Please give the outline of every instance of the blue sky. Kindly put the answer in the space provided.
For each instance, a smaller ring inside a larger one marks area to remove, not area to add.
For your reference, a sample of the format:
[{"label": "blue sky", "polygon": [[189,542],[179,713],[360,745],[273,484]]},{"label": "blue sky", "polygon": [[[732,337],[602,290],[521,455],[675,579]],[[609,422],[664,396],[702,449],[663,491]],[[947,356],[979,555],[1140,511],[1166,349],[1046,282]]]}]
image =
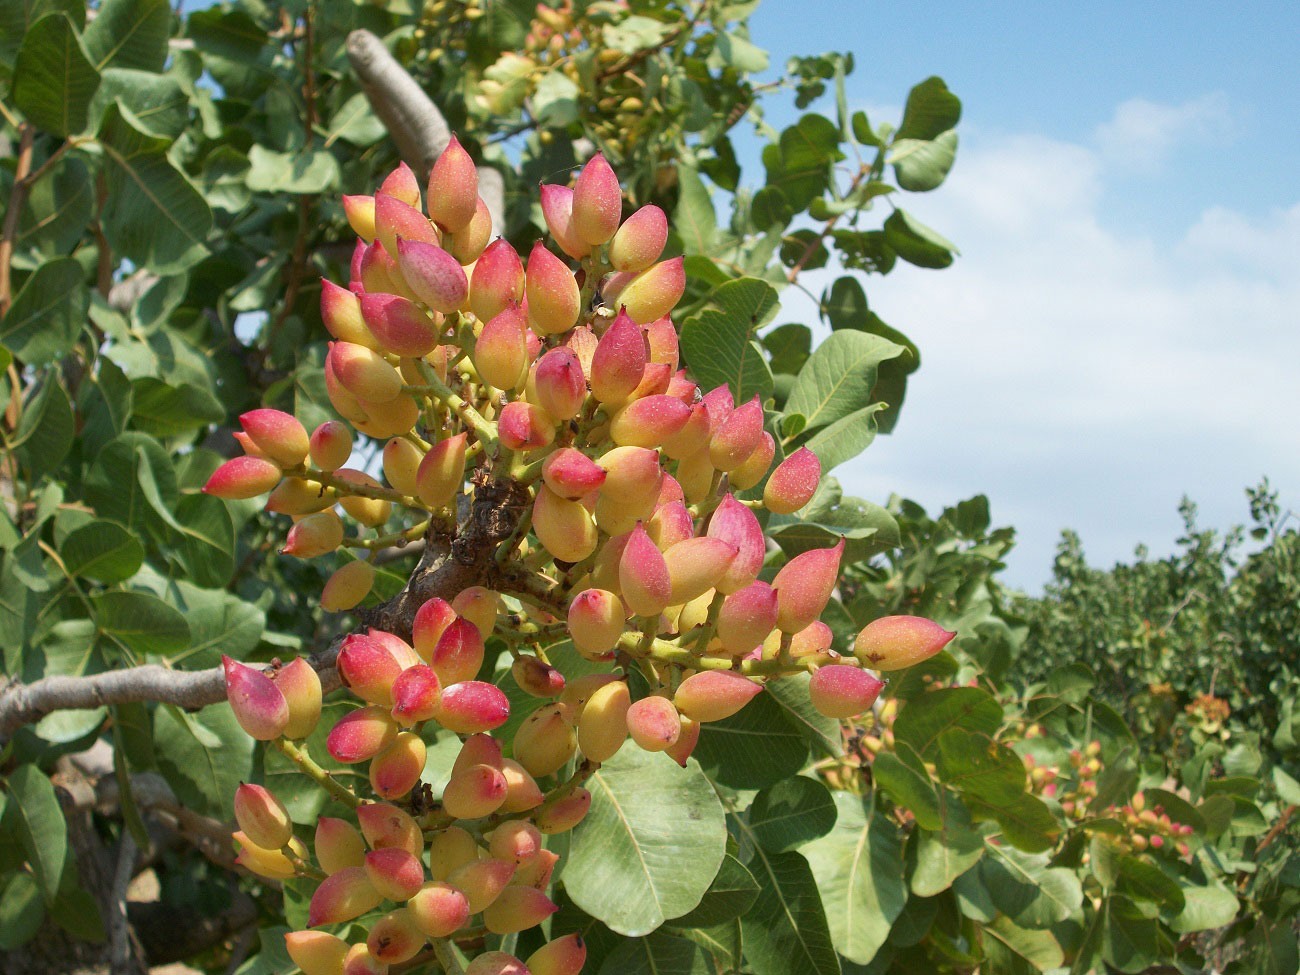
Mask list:
[{"label": "blue sky", "polygon": [[[1047,578],[1059,529],[1075,527],[1096,565],[1128,558],[1139,541],[1165,553],[1178,533],[1177,501],[1185,492],[1200,504],[1202,523],[1221,527],[1246,519],[1244,487],[1267,473],[1289,507],[1300,511],[1300,66],[1300,6],[1292,2],[1222,6],[1203,3],[892,4],[767,0],[751,20],[752,38],[781,64],[791,54],[851,49],[857,62],[848,100],[876,120],[894,118],[910,84],[939,73],[965,103],[957,165],[944,188],[907,200],[908,209],[957,243],[963,255],[951,269],[935,272],[904,267],[867,287],[873,310],[917,340],[924,356],[897,432],[836,473],[856,494],[879,499],[896,490],[934,509],[980,491],[989,494],[996,522],[1015,524],[1021,540],[1010,560],[1009,581],[1033,591]],[[781,320],[810,320],[815,313],[790,292]],[[795,109],[777,112],[774,95],[768,118],[779,127],[795,119]]]}]

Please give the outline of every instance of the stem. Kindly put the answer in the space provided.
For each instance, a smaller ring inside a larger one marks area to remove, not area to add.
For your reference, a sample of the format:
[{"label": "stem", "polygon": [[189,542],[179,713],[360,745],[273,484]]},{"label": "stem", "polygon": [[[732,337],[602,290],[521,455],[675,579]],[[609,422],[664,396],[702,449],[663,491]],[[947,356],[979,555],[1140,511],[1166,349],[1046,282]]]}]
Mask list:
[{"label": "stem", "polygon": [[29,123],[23,123],[20,129],[20,143],[11,194],[0,237],[0,316],[7,312],[11,304],[11,263],[20,212],[24,206],[28,187],[27,179],[31,166],[35,128]]},{"label": "stem", "polygon": [[793,657],[785,661],[775,658],[763,660],[747,660],[737,661],[731,658],[702,656],[675,643],[655,638],[650,641],[648,647],[642,652],[643,637],[639,631],[629,631],[621,637],[617,646],[618,651],[633,657],[700,670],[734,670],[746,676],[773,676],[808,671],[829,664],[860,666],[856,658],[842,656],[829,652]]},{"label": "stem", "polygon": [[448,939],[440,938],[432,938],[431,943],[439,964],[447,975],[464,975],[464,969],[456,955],[456,953]]},{"label": "stem", "polygon": [[406,393],[434,395],[453,409],[464,423],[472,429],[479,440],[484,443],[485,450],[494,449],[497,443],[496,425],[487,420],[472,406],[440,380],[429,366],[421,360],[418,364],[425,379],[426,384],[403,387]]},{"label": "stem", "polygon": [[364,548],[372,551],[406,543],[416,540],[426,533],[430,525],[430,519],[426,519],[408,529],[371,539],[359,539],[345,538],[343,544],[348,547],[355,548]]},{"label": "stem", "polygon": [[320,785],[335,798],[354,809],[361,804],[360,799],[348,789],[337,781],[311,758],[304,747],[300,747],[287,739],[279,738],[272,743],[280,752],[296,764],[301,771]]},{"label": "stem", "polygon": [[[842,214],[837,214],[828,219],[817,236],[810,240],[797,260],[787,273],[787,282],[793,283],[821,244],[832,230]],[[863,166],[854,177],[844,196],[848,197],[856,190],[863,180],[872,172],[871,168]]]},{"label": "stem", "polygon": [[720,592],[716,592],[710,604],[705,623],[693,641],[694,653],[704,653],[716,631],[719,616],[725,596]]}]

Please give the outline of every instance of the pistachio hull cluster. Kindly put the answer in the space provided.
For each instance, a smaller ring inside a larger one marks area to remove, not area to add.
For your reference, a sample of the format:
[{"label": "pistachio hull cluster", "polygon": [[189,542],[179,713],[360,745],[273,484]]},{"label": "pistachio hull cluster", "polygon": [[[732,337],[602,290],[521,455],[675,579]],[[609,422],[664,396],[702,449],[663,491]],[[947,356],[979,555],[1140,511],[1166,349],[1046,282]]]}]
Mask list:
[{"label": "pistachio hull cluster", "polygon": [[[450,538],[464,509],[502,496],[524,498],[508,536],[488,556],[480,584],[423,602],[409,622],[409,639],[376,628],[347,635],[336,659],[340,677],[358,704],[330,728],[325,745],[334,761],[365,768],[368,788],[348,790],[319,767],[302,744],[322,713],[320,680],[303,659],[268,672],[226,660],[230,704],[248,734],[274,745],[356,814],[356,823],[323,817],[308,844],[271,791],[246,784],[237,797],[239,862],[264,877],[315,877],[308,930],[288,935],[289,952],[307,975],[377,972],[461,940],[511,934],[539,924],[557,909],[547,892],[557,860],[547,838],[578,826],[593,802],[584,781],[624,746],[659,752],[685,766],[705,725],[732,717],[774,680],[806,672],[811,703],[824,715],[849,719],[871,707],[885,684],[875,673],[908,667],[938,652],[954,635],[914,616],[879,619],[861,631],[851,656],[837,654],[821,616],[837,583],[844,543],[801,553],[771,573],[760,513],[793,514],[812,500],[822,474],[816,455],[802,448],[780,459],[758,396],[738,404],[726,386],[702,392],[681,367],[671,313],[686,288],[681,258],[661,259],[669,228],[663,211],[648,205],[624,218],[620,184],[601,155],[591,158],[572,185],[542,186],[541,207],[556,251],[539,241],[524,260],[491,226],[469,155],[454,140],[434,166],[425,194],[403,165],[370,197],[344,197],[345,211],[359,238],[347,287],[322,281],[322,318],[334,338],[324,367],[327,392],[339,416],[310,433],[290,414],[263,408],[242,416],[244,454],[220,466],[204,490],[231,500],[269,494],[267,509],[292,518],[283,553],[308,559],[349,551],[321,593],[324,609],[345,612],[367,599],[378,553],[422,536]],[[469,972],[577,973],[586,954],[580,938],[556,938],[524,961],[494,950],[473,959]],[[424,785],[428,743],[438,734],[459,736],[460,749],[441,797]],[[568,680],[547,654],[566,639],[598,672]],[[355,434],[383,442],[381,472],[349,468]],[[508,739],[498,735],[511,715],[506,679],[536,703]]]}]

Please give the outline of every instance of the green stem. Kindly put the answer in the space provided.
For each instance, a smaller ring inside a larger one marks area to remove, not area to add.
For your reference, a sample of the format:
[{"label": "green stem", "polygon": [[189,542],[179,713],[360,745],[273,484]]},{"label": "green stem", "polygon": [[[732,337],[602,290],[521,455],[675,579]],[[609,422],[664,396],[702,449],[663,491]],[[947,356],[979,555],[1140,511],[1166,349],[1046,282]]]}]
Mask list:
[{"label": "green stem", "polygon": [[710,604],[705,623],[693,641],[694,652],[699,653],[705,652],[716,631],[721,608],[725,597],[721,592],[715,592],[714,598]]},{"label": "green stem", "polygon": [[487,420],[470,404],[439,379],[431,366],[421,360],[417,361],[426,384],[403,387],[406,392],[431,394],[437,397],[454,410],[463,422],[473,430],[477,439],[484,443],[485,449],[491,452],[497,442],[497,432],[495,424]]},{"label": "green stem", "polygon": [[456,953],[449,940],[444,938],[431,938],[431,944],[439,964],[447,975],[464,975],[465,970],[457,957]]},{"label": "green stem", "polygon": [[425,520],[401,532],[397,532],[371,539],[359,539],[345,538],[343,544],[348,547],[368,549],[372,551],[413,541],[423,536],[427,532],[432,519]]},{"label": "green stem", "polygon": [[273,745],[284,755],[296,764],[301,771],[320,785],[335,798],[354,809],[361,805],[361,800],[347,788],[338,782],[324,769],[315,762],[307,753],[305,745],[301,748],[289,740],[281,738],[274,741]]},{"label": "green stem", "polygon": [[851,666],[861,666],[856,658],[822,653],[793,657],[785,661],[775,658],[770,659],[737,661],[731,658],[702,656],[675,643],[655,638],[642,650],[643,636],[640,631],[629,631],[620,638],[617,649],[633,658],[644,659],[699,670],[734,670],[746,676],[766,676],[781,675],[810,670],[833,663]]}]

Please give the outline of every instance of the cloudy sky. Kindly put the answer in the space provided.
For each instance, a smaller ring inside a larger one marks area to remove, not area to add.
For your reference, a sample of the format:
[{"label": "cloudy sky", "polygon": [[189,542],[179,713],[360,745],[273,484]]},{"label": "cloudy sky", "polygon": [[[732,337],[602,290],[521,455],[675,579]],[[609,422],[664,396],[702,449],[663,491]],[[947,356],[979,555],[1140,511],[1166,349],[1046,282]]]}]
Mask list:
[{"label": "cloudy sky", "polygon": [[[943,272],[901,267],[867,286],[872,309],[918,341],[923,357],[897,432],[837,472],[856,494],[880,500],[894,490],[935,509],[981,491],[989,495],[996,523],[1015,525],[1021,540],[1010,561],[1009,581],[1034,591],[1046,578],[1062,527],[1077,528],[1094,565],[1127,559],[1139,541],[1165,553],[1178,533],[1177,502],[1185,492],[1200,504],[1202,524],[1223,527],[1247,518],[1244,488],[1267,473],[1289,507],[1300,513],[1300,33],[1300,5],[1255,3],[1228,8],[1197,3],[1034,5],[1034,12],[984,4],[938,5],[923,16],[915,5],[768,0],[753,19],[753,39],[779,56],[851,48],[857,60],[849,100],[876,121],[894,118],[910,84],[938,73],[965,102],[957,166],[941,190],[908,198],[906,207],[957,244],[963,256]],[[812,320],[791,293],[781,320]]]}]

